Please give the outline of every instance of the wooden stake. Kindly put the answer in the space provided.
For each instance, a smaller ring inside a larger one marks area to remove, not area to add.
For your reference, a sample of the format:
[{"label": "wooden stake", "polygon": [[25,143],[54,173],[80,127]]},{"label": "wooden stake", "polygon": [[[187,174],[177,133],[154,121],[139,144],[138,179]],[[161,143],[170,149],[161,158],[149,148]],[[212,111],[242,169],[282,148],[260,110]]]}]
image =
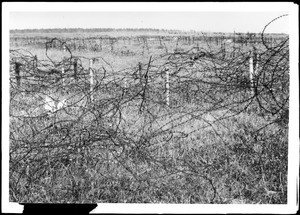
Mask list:
[{"label": "wooden stake", "polygon": [[250,85],[251,89],[253,96],[254,94],[254,82],[253,78],[254,74],[253,63],[253,57],[252,52],[249,60],[249,69]]},{"label": "wooden stake", "polygon": [[37,67],[37,63],[38,59],[37,61],[37,55],[35,55],[33,59],[33,71],[34,69],[34,72]]},{"label": "wooden stake", "polygon": [[259,64],[260,55],[258,54],[256,54],[256,58],[255,71],[254,71],[256,75],[258,70]]},{"label": "wooden stake", "polygon": [[20,71],[21,63],[17,62],[15,62],[15,70],[17,85],[20,86],[21,84],[21,78],[20,73],[21,69]]},{"label": "wooden stake", "polygon": [[64,68],[62,66],[62,83],[64,87]]},{"label": "wooden stake", "polygon": [[170,104],[170,100],[169,95],[170,97],[170,93],[169,86],[170,88],[169,77],[169,70],[167,67],[166,72],[166,105],[169,106]]},{"label": "wooden stake", "polygon": [[90,73],[90,89],[91,97],[91,101],[93,101],[93,94],[92,96],[94,81],[94,74],[92,66],[93,68],[93,59],[90,59],[90,60],[89,64],[90,63],[89,67]]},{"label": "wooden stake", "polygon": [[63,49],[63,61],[62,74],[63,78],[62,79],[62,84],[64,85],[65,82],[64,77],[64,71],[65,73],[64,68],[64,64],[66,60],[66,47],[64,44]]},{"label": "wooden stake", "polygon": [[73,68],[74,72],[74,78],[77,82],[77,60],[75,57],[73,64],[74,70]]},{"label": "wooden stake", "polygon": [[[128,86],[129,88],[128,84],[128,80],[127,76],[125,76],[124,85],[125,90],[124,88],[125,96],[128,91]],[[128,104],[128,100],[125,105],[127,111]],[[124,118],[126,118],[125,114],[124,116],[123,114]]]}]

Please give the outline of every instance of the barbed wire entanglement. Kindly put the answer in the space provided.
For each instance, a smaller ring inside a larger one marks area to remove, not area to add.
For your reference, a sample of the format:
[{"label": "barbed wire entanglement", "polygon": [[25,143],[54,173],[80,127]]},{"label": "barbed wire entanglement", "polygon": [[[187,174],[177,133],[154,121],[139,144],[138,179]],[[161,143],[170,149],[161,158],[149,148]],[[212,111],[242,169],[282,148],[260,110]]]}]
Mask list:
[{"label": "barbed wire entanglement", "polygon": [[[45,47],[46,60],[38,60],[37,56],[23,49],[10,50],[10,196],[12,201],[23,202],[108,202],[231,203],[236,199],[250,203],[287,203],[287,163],[289,92],[289,55],[288,38],[270,46],[258,44],[249,49],[235,46],[231,43],[220,49],[194,47],[188,50],[167,51],[159,56],[152,55],[144,62],[132,67],[116,71],[111,63],[101,56],[89,58],[73,54],[67,40],[55,38],[46,42]],[[60,57],[50,52],[54,47],[58,47],[64,51]]]}]

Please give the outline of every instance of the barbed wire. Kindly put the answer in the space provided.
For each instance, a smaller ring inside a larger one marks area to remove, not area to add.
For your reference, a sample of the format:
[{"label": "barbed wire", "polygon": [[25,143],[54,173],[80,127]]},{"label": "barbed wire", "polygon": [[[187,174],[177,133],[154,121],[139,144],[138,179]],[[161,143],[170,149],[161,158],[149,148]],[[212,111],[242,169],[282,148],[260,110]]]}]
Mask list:
[{"label": "barbed wire", "polygon": [[[84,170],[111,163],[121,167],[138,183],[147,181],[149,187],[155,187],[155,180],[170,174],[185,174],[191,177],[200,177],[213,193],[209,198],[211,203],[217,200],[218,191],[213,178],[217,167],[208,160],[195,164],[181,144],[188,144],[204,130],[210,129],[225,145],[230,145],[230,140],[221,135],[220,127],[230,131],[224,120],[234,120],[242,113],[255,113],[266,121],[258,128],[248,128],[243,131],[256,135],[265,132],[268,127],[276,125],[278,132],[287,129],[289,101],[289,52],[287,40],[282,41],[270,50],[269,46],[257,47],[251,51],[235,47],[233,54],[223,48],[218,50],[195,47],[185,51],[177,51],[156,56],[150,56],[148,60],[133,67],[115,71],[110,63],[101,56],[91,58],[73,55],[67,41],[55,38],[46,42],[46,60],[38,60],[36,56],[24,49],[10,50],[10,173],[13,179],[10,186],[15,195],[21,195],[17,188],[24,179],[29,187],[42,183],[39,179],[51,176],[56,168],[79,169],[84,176]],[[54,43],[65,50],[62,56],[52,56],[51,49]],[[249,77],[250,57],[254,62],[255,71],[252,79]],[[48,104],[45,98],[50,98],[54,109],[45,108]],[[83,66],[83,61],[88,61],[90,67]],[[202,149],[192,152],[198,154]],[[165,102],[169,96],[170,103]],[[267,134],[264,139],[269,138]],[[208,171],[206,175],[203,171]]]}]

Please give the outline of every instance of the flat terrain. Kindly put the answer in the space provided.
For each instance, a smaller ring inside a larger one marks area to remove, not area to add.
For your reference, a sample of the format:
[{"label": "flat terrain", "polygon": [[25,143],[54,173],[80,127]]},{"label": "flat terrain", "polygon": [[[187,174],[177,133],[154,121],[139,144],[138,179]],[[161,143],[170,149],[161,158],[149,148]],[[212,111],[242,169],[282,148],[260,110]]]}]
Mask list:
[{"label": "flat terrain", "polygon": [[263,41],[261,35],[232,33],[232,34],[167,31],[144,29],[136,30],[88,29],[58,29],[54,30],[11,31],[10,50],[10,65],[10,197],[11,201],[23,202],[90,203],[98,202],[117,203],[207,203],[287,204],[287,178],[289,87],[289,56],[288,37],[284,35],[264,35]]}]

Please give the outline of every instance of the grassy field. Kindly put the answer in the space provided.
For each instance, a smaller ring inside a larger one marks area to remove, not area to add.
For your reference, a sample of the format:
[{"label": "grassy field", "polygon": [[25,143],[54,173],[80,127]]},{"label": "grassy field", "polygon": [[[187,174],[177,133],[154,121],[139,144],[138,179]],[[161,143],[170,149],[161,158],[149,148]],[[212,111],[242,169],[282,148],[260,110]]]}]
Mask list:
[{"label": "grassy field", "polygon": [[[253,46],[234,43],[220,45],[213,42],[189,42],[176,39],[171,40],[137,41],[134,36],[142,36],[145,32],[133,32],[120,31],[113,34],[130,37],[125,40],[118,40],[112,44],[107,40],[102,41],[101,50],[90,50],[101,41],[92,38],[93,44],[80,49],[71,49],[80,46],[65,34],[53,33],[58,38],[56,47],[46,49],[29,42],[23,34],[22,41],[11,40],[11,66],[10,131],[10,200],[27,203],[35,202],[54,203],[92,203],[96,202],[119,203],[196,203],[228,204],[232,203],[259,204],[287,204],[288,106],[288,47],[283,44],[274,52],[265,48],[263,44],[254,44],[261,56],[260,62],[261,68],[256,87],[257,93],[253,95],[250,87],[249,72],[249,52]],[[45,109],[45,94],[59,100],[66,99],[66,106],[50,114]],[[15,78],[15,62],[21,63],[21,84],[17,85]],[[166,105],[166,71],[170,72],[169,82],[170,106]],[[90,74],[92,70],[95,80],[92,91],[90,91]],[[82,37],[86,41],[95,35],[84,33],[75,37]],[[76,69],[78,73],[75,79],[74,59],[77,59]],[[63,51],[63,45],[67,46],[70,51]],[[38,60],[34,67],[34,55]],[[157,33],[146,32],[152,36]]]}]

